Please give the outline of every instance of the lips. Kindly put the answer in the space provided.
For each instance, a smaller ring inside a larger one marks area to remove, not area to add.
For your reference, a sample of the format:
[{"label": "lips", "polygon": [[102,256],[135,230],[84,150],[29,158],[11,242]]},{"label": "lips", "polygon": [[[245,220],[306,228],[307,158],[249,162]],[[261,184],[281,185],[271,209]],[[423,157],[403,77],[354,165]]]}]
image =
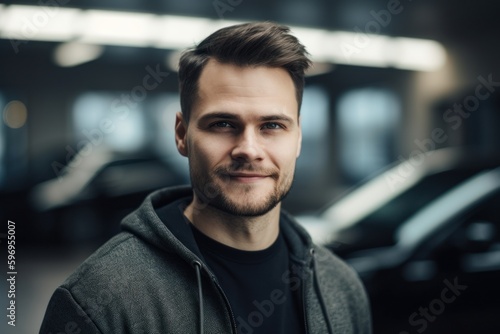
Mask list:
[{"label": "lips", "polygon": [[228,173],[228,175],[231,177],[241,177],[246,178],[244,177],[253,178],[261,178],[266,177],[269,175],[254,173],[248,173],[236,172]]},{"label": "lips", "polygon": [[264,179],[268,177],[268,175],[255,173],[244,173],[238,172],[234,173],[227,173],[231,180],[232,180],[244,183],[248,183],[257,182]]},{"label": "lips", "polygon": [[280,175],[278,169],[268,168],[259,168],[252,165],[243,166],[239,165],[235,166],[219,166],[214,170],[214,174],[219,176],[223,180],[227,182],[229,181],[246,182],[254,182],[265,179],[270,178],[274,180],[278,180]]}]

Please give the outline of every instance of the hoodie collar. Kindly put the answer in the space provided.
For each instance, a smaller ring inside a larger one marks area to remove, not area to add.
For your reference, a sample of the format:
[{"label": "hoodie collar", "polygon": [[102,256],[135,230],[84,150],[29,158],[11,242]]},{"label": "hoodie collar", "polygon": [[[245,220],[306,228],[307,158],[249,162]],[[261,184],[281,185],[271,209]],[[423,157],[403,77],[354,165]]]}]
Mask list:
[{"label": "hoodie collar", "polygon": [[[169,252],[175,252],[181,254],[189,263],[197,258],[203,259],[195,240],[188,221],[183,214],[184,208],[192,200],[192,188],[188,186],[181,186],[162,189],[154,192],[147,197],[139,208],[124,219],[121,225],[123,230],[130,232],[146,242]],[[312,240],[305,230],[295,220],[290,214],[282,210],[280,217],[280,229],[290,249],[293,260],[307,264],[311,258]]]}]

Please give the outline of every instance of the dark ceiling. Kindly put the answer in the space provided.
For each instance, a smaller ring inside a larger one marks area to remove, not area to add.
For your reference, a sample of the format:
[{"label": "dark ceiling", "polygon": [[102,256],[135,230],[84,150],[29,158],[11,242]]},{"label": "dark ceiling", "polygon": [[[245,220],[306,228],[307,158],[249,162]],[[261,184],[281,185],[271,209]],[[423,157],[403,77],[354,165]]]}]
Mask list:
[{"label": "dark ceiling", "polygon": [[[500,45],[498,36],[500,32],[500,1],[472,0],[370,0],[312,0],[308,1],[298,0],[166,0],[158,1],[128,0],[40,0],[38,1],[5,1],[6,4],[58,4],[68,7],[131,11],[204,17],[217,19],[222,17],[229,20],[271,20],[286,24],[326,28],[331,30],[364,31],[367,23],[375,20],[374,14],[383,15],[392,7],[397,13],[383,19],[388,23],[381,27],[380,34],[398,36],[433,39],[440,42],[453,54],[460,57],[459,66],[467,66],[472,73],[487,72],[499,72],[497,63],[500,58]],[[54,47],[50,44],[30,43],[29,52],[30,61],[36,61],[36,53],[42,58],[49,58],[48,51]],[[8,40],[0,40],[0,55],[7,62],[14,57]],[[115,61],[120,62],[133,58],[133,53],[139,54],[159,52],[155,50],[124,50]],[[108,53],[114,48],[108,48]],[[16,61],[22,60],[16,56]]]}]

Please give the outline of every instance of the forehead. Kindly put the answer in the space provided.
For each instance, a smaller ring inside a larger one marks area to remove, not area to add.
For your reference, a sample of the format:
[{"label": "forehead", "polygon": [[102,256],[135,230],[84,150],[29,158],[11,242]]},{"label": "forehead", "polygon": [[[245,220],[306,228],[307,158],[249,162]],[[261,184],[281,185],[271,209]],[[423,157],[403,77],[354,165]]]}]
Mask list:
[{"label": "forehead", "polygon": [[[298,116],[298,108],[293,80],[285,69],[265,66],[240,66],[232,64],[221,63],[211,58],[207,63],[200,76],[198,84],[198,96],[191,116],[208,111],[255,111],[274,111],[279,110],[296,117]],[[230,109],[228,110],[216,110],[218,109]]]}]

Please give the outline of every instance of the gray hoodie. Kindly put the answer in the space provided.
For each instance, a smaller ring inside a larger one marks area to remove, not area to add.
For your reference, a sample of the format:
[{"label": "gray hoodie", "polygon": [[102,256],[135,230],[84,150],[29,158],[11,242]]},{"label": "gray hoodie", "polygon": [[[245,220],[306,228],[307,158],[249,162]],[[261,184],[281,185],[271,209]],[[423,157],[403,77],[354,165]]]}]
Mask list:
[{"label": "gray hoodie", "polygon": [[[205,264],[188,224],[174,224],[175,219],[167,219],[172,215],[182,215],[181,209],[163,213],[162,220],[158,215],[159,209],[180,199],[192,196],[192,190],[187,187],[161,189],[149,195],[141,206],[122,221],[122,231],[103,245],[80,266],[54,293],[50,301],[39,334],[114,333],[153,334],[168,333],[236,333],[236,324],[228,301],[215,276]],[[290,273],[284,273],[283,280],[293,288],[301,289],[305,323],[304,333],[352,333],[367,334],[372,332],[368,299],[357,275],[342,261],[326,249],[313,245],[309,236],[286,212],[281,213],[280,228],[290,248],[292,267]],[[245,331],[252,334],[253,329],[249,327]]]}]

